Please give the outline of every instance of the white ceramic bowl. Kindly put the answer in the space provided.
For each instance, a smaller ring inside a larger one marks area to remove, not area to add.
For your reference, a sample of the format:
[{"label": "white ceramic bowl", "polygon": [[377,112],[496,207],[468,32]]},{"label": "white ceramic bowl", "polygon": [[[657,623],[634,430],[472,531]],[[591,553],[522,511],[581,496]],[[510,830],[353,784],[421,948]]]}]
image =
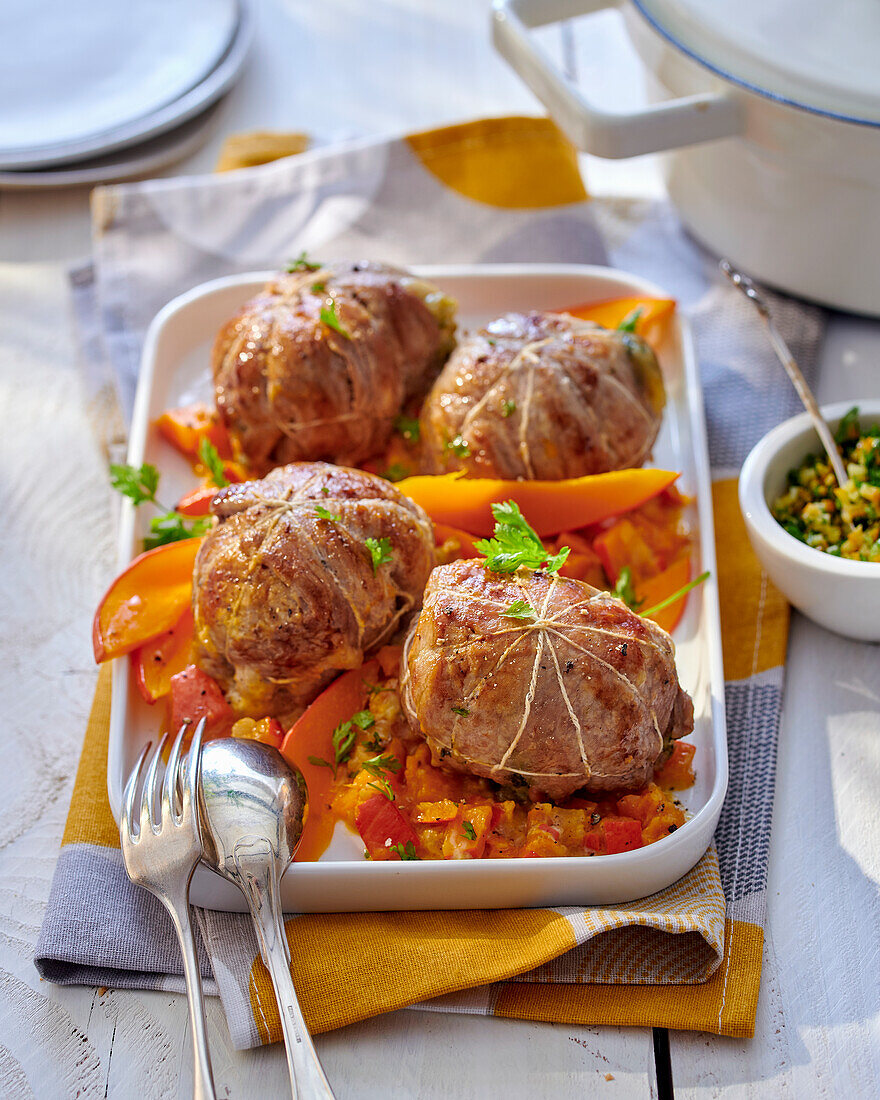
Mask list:
[{"label": "white ceramic bowl", "polygon": [[[772,581],[794,606],[812,620],[832,631],[861,641],[880,641],[880,564],[841,559],[806,546],[784,530],[771,514],[769,503],[785,491],[788,470],[799,465],[808,454],[822,452],[822,447],[808,414],[804,413],[785,422],[767,434],[750,453],[741,471],[739,483],[739,501],[753,548]],[[880,420],[880,398],[855,402],[850,401],[824,406],[822,412],[834,431],[842,416],[854,405],[858,405],[862,426]]]}]

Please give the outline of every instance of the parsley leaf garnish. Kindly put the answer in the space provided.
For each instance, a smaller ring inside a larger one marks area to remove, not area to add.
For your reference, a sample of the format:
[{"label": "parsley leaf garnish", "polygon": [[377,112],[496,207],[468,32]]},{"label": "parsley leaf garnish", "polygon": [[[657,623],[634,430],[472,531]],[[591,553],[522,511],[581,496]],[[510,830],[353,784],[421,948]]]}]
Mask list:
[{"label": "parsley leaf garnish", "polygon": [[174,542],[200,536],[206,533],[212,524],[212,517],[202,517],[195,519],[188,523],[184,517],[175,512],[169,512],[150,520],[150,534],[144,538],[144,549],[148,550]]},{"label": "parsley leaf garnish", "polygon": [[326,282],[316,282],[311,285],[310,289],[312,293],[319,295],[326,293]]},{"label": "parsley leaf garnish", "polygon": [[333,513],[323,506],[321,505],[315,505],[314,510],[318,517],[330,521],[339,522],[341,518],[339,514]]},{"label": "parsley leaf garnish", "polygon": [[467,838],[472,841],[476,841],[476,832],[472,823],[468,821],[463,821],[463,830]]},{"label": "parsley leaf garnish", "polygon": [[351,335],[343,326],[337,314],[335,300],[331,299],[329,306],[322,307],[320,311],[320,321],[327,327],[335,331],[348,340],[352,339]]},{"label": "parsley leaf garnish", "polygon": [[465,717],[470,715],[470,710],[462,706],[453,706],[451,709],[454,713],[460,716]]},{"label": "parsley leaf garnish", "polygon": [[[176,511],[168,510],[150,520],[149,533],[143,540],[144,550],[151,550],[163,545],[203,535],[212,526],[212,517],[200,517],[191,521]],[[130,465],[112,464],[110,468],[112,486],[129,499],[136,506],[145,503],[151,503],[159,509],[164,508],[156,498],[159,481],[158,469],[148,463],[136,468]]]},{"label": "parsley leaf garnish", "polygon": [[526,620],[533,620],[537,617],[534,610],[528,602],[524,600],[515,600],[507,609],[504,613],[504,617],[509,617]]},{"label": "parsley leaf garnish", "polygon": [[380,776],[376,781],[368,783],[367,786],[373,788],[381,793],[390,801],[395,801],[395,795],[387,780]]},{"label": "parsley leaf garnish", "polygon": [[705,581],[710,576],[710,572],[706,571],[687,584],[683,586],[677,591],[657,604],[639,613],[644,617],[654,614],[675,602],[690,591]]},{"label": "parsley leaf garnish", "polygon": [[355,746],[358,730],[365,730],[375,724],[375,718],[369,710],[356,712],[352,718],[339,724],[333,732],[331,739],[334,751],[334,763],[332,764],[318,757],[308,757],[309,762],[317,766],[324,766],[332,769],[335,777],[337,773],[339,765],[348,760]]},{"label": "parsley leaf garnish", "polygon": [[374,573],[377,572],[380,566],[392,560],[393,556],[391,549],[391,544],[389,538],[383,538],[377,539],[369,536],[365,541],[365,545],[371,556],[371,561]]},{"label": "parsley leaf garnish", "polygon": [[399,463],[393,463],[384,471],[380,474],[383,478],[392,482],[397,482],[407,478],[410,474],[410,469]]},{"label": "parsley leaf garnish", "polygon": [[144,502],[151,502],[156,503],[156,493],[159,481],[159,474],[156,467],[146,463],[139,467],[128,465],[110,464],[111,485],[130,500],[136,506]]},{"label": "parsley leaf garnish", "polygon": [[457,435],[452,440],[445,443],[445,449],[460,457],[466,457],[470,455],[470,448],[468,443],[461,435]]},{"label": "parsley leaf garnish", "polygon": [[289,273],[318,270],[322,265],[319,263],[314,263],[310,262],[305,251],[301,251],[296,259],[288,261],[286,265],[286,271]]},{"label": "parsley leaf garnish", "polygon": [[637,325],[645,311],[644,306],[639,305],[628,314],[617,326],[617,330],[623,332],[635,333]]},{"label": "parsley leaf garnish", "polygon": [[348,759],[354,747],[357,735],[356,730],[352,728],[352,719],[338,725],[332,735],[336,767]]},{"label": "parsley leaf garnish", "polygon": [[477,551],[486,557],[486,566],[490,571],[500,573],[514,573],[519,567],[556,572],[564,564],[570,551],[570,547],[564,547],[555,555],[548,555],[537,534],[524,518],[518,505],[513,500],[502,503],[492,503],[491,508],[496,521],[493,539],[479,541],[475,544]]},{"label": "parsley leaf garnish", "polygon": [[402,861],[420,860],[421,858],[416,854],[414,845],[412,841],[407,841],[405,845],[401,842],[395,845],[391,845],[389,850],[397,853]]},{"label": "parsley leaf garnish", "polygon": [[230,484],[225,475],[223,463],[216,448],[207,437],[203,436],[199,442],[198,455],[200,460],[209,472],[214,485],[220,488],[225,488]]},{"label": "parsley leaf garnish", "polygon": [[420,424],[417,418],[408,417],[403,415],[400,415],[395,418],[393,423],[395,431],[402,435],[408,442],[413,443],[418,442],[420,438]]},{"label": "parsley leaf garnish", "polygon": [[508,399],[503,402],[502,409],[502,416],[505,418],[509,418],[516,410],[517,406],[515,401]]},{"label": "parsley leaf garnish", "polygon": [[631,609],[636,610],[641,606],[641,602],[636,597],[631,571],[629,567],[622,568],[613,588],[613,594],[627,604]]},{"label": "parsley leaf garnish", "polygon": [[382,778],[386,770],[396,774],[400,769],[400,762],[396,757],[388,755],[378,755],[362,763],[361,768],[377,778]]}]

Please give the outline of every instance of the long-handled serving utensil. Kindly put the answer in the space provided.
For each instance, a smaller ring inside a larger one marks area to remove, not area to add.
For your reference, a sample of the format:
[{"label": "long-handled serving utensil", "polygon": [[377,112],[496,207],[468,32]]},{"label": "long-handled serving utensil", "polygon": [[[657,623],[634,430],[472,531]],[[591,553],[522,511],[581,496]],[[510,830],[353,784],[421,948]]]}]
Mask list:
[{"label": "long-handled serving utensil", "polygon": [[767,305],[750,278],[740,272],[726,259],[721,259],[719,266],[723,273],[745,296],[753,304],[765,323],[772,346],[793,384],[805,408],[811,417],[830,461],[839,485],[844,485],[848,478],[839,450],[829,427],[822,415],[813,393],[773,320]]},{"label": "long-handled serving utensil", "polygon": [[[194,1100],[214,1100],[215,1092],[206,1035],[203,994],[199,967],[192,933],[188,897],[190,880],[202,856],[198,817],[198,793],[201,743],[205,723],[203,719],[196,727],[185,762],[181,758],[182,743],[187,726],[182,727],[173,743],[164,775],[160,780],[159,766],[168,735],[163,735],[147,763],[152,744],[146,746],[126,784],[120,826],[121,846],[125,867],[130,879],[159,898],[171,916],[182,951],[194,1055]],[[143,788],[139,808],[135,810],[136,796],[143,776]]]},{"label": "long-handled serving utensil", "polygon": [[242,889],[254,921],[262,954],[274,984],[284,1036],[293,1097],[334,1099],[301,1012],[291,976],[288,949],[283,924],[279,883],[300,842],[308,794],[303,777],[275,749],[258,742],[244,739],[226,738],[210,742],[202,752],[201,781],[202,810],[201,821],[205,864]]}]

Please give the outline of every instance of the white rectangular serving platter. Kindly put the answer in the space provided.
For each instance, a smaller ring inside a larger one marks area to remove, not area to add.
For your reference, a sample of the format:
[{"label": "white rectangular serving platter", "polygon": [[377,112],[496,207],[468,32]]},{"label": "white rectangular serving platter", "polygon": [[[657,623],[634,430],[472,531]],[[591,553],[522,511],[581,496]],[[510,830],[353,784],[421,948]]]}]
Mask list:
[{"label": "white rectangular serving platter", "polygon": [[[670,885],[694,866],[711,842],[727,787],[728,775],[721,647],[710,477],[699,373],[688,324],[677,314],[666,342],[658,349],[669,398],[652,462],[658,467],[680,470],[679,488],[696,500],[687,513],[696,534],[694,571],[711,570],[711,578],[691,593],[685,615],[674,633],[680,681],[695,703],[696,785],[679,796],[690,818],[671,836],[644,848],[609,856],[446,861],[367,862],[359,840],[340,823],[328,852],[317,862],[294,864],[281,880],[284,910],[304,912],[531,907],[620,903],[649,895]],[[230,277],[203,284],[169,303],[152,322],[145,340],[127,460],[134,465],[151,462],[161,470],[160,499],[170,505],[195,484],[191,467],[152,427],[164,409],[212,397],[210,357],[213,340],[221,325],[274,274],[266,272]],[[514,265],[427,266],[414,269],[455,297],[459,303],[459,330],[474,328],[509,310],[557,309],[626,296],[670,297],[662,289],[627,274],[603,268],[572,265]],[[156,738],[163,711],[141,701],[126,657],[114,662],[107,785],[112,811],[118,822],[125,779],[147,740]],[[244,901],[237,889],[201,865],[192,881],[191,902],[210,908],[243,912]],[[119,545],[120,569],[137,555],[150,516],[124,502]]]}]

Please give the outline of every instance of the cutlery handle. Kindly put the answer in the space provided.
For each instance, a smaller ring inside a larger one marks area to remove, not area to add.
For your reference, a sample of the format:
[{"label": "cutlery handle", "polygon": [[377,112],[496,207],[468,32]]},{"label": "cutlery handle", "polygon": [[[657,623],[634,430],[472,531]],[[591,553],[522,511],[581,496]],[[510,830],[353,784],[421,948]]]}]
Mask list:
[{"label": "cutlery handle", "polygon": [[185,893],[181,898],[160,896],[174,923],[182,953],[188,1005],[190,1027],[193,1044],[194,1070],[193,1100],[216,1100],[210,1057],[207,1040],[203,992],[199,967],[192,930],[188,900]]},{"label": "cutlery handle", "polygon": [[[237,848],[234,856],[239,872],[239,883],[245,894],[255,926],[262,955],[272,979],[279,1010],[294,1100],[313,1098],[320,1100],[336,1100],[325,1075],[301,1011],[291,975],[286,939],[283,924],[277,865],[267,844],[264,852],[255,853],[252,837],[248,839],[247,854]],[[259,856],[251,861],[250,855]]]}]

